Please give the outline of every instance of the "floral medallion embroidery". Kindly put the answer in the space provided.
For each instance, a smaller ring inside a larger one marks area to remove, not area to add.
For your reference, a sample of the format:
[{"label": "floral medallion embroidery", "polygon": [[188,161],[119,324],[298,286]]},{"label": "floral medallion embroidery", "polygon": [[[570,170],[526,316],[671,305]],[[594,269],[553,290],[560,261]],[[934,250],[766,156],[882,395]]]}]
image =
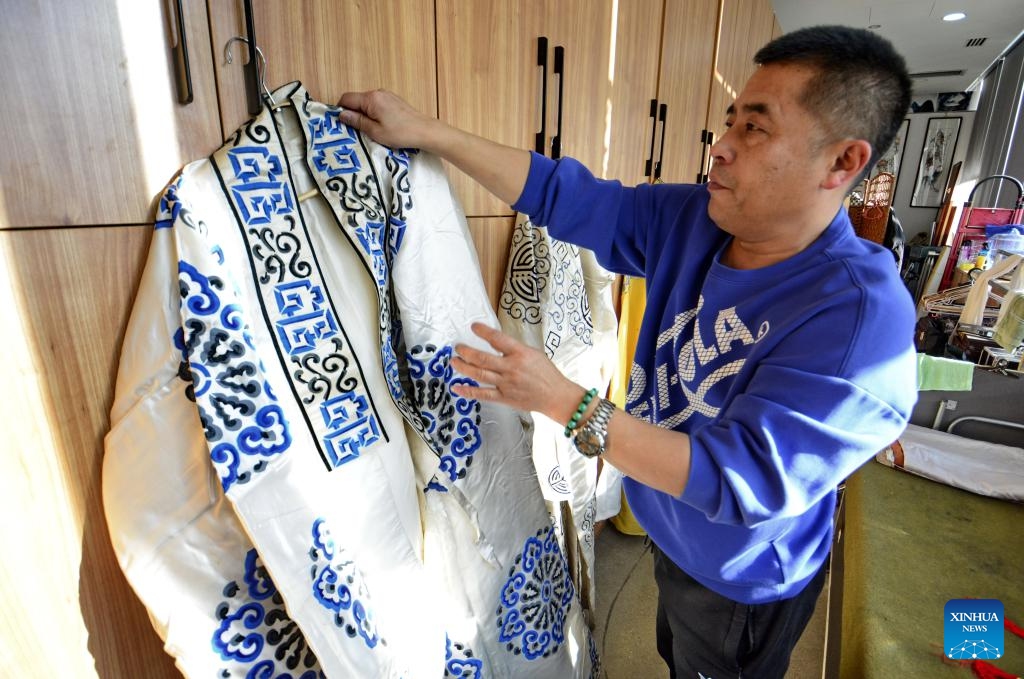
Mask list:
[{"label": "floral medallion embroidery", "polygon": [[373,649],[379,644],[386,646],[386,641],[379,636],[371,609],[368,605],[369,594],[361,575],[352,559],[348,557],[345,550],[334,543],[325,519],[316,519],[312,529],[313,542],[309,554],[314,563],[311,571],[313,596],[322,606],[334,614],[334,623],[351,638],[360,637],[367,647]]},{"label": "floral medallion embroidery", "polygon": [[501,591],[496,620],[500,641],[505,642],[507,650],[517,655],[521,654],[528,660],[547,657],[556,652],[565,639],[565,622],[575,593],[569,576],[567,564],[559,548],[554,528],[549,526],[528,539],[509,571],[509,577]]},{"label": "floral medallion embroidery", "polygon": [[293,620],[286,613],[282,598],[265,569],[255,549],[250,549],[246,555],[241,583],[232,580],[223,589],[224,600],[216,607],[216,617],[220,622],[211,639],[213,650],[230,665],[221,667],[218,676],[223,678],[236,677],[278,679],[323,679],[324,675],[315,656]]},{"label": "floral medallion embroidery", "polygon": [[450,677],[458,679],[482,679],[482,660],[474,657],[472,649],[460,643],[454,642],[446,634],[446,653],[444,678]]}]

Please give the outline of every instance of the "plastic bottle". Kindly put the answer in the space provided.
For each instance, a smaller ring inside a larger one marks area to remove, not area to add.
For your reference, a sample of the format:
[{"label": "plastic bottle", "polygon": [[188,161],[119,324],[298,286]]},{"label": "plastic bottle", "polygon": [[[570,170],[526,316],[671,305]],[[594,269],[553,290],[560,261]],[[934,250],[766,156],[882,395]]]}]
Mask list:
[{"label": "plastic bottle", "polygon": [[977,269],[984,270],[988,268],[987,266],[989,257],[989,249],[990,245],[989,242],[985,242],[975,260],[975,268]]},{"label": "plastic bottle", "polygon": [[1024,236],[1019,229],[1014,228],[1006,233],[1000,234],[993,237],[991,243],[991,260],[993,264],[1011,253],[1016,254],[1024,254]]}]

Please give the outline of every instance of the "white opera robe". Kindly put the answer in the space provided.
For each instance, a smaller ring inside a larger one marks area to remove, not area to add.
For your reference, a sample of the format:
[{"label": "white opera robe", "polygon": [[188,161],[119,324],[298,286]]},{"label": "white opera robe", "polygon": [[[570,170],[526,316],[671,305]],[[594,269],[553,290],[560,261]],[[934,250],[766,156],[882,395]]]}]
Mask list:
[{"label": "white opera robe", "polygon": [[103,468],[103,500],[115,553],[177,665],[186,676],[285,678],[589,677],[597,659],[530,460],[530,417],[501,406],[460,398],[449,387],[469,379],[454,372],[449,362],[457,342],[482,346],[468,328],[476,320],[496,327],[464,220],[437,159],[424,153],[390,150],[340,123],[337,108],[313,101],[295,82],[273,94],[277,102],[237,131],[211,158],[188,164],[162,197],[149,256],[123,344]]},{"label": "white opera robe", "polygon": [[[552,238],[545,227],[535,226],[525,214],[516,217],[505,280],[499,302],[498,317],[504,332],[544,352],[566,377],[588,388],[595,388],[601,398],[606,394],[617,360],[617,321],[612,298],[614,275],[599,265],[592,251]],[[533,437],[533,457],[544,497],[556,507],[565,502],[570,510],[571,523],[557,510],[551,512],[563,532],[569,559],[584,607],[591,610],[596,606],[595,577],[595,523],[612,515],[600,515],[601,491],[618,495],[620,486],[599,483],[598,459],[581,456],[564,435],[564,424],[538,416]],[[601,476],[617,476],[617,471],[606,465]]]}]

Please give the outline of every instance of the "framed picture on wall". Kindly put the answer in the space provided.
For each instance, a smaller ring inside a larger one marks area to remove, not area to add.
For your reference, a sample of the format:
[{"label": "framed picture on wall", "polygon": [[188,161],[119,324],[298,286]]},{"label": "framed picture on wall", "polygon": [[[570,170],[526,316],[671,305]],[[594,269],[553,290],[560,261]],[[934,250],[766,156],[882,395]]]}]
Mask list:
[{"label": "framed picture on wall", "polygon": [[[873,178],[883,172],[893,174],[898,182],[899,174],[904,154],[906,140],[909,127],[909,119],[904,119],[891,145],[878,161],[868,177]],[[895,182],[893,190],[895,192]]]},{"label": "framed picture on wall", "polygon": [[939,207],[942,202],[946,181],[956,146],[962,117],[933,117],[928,120],[917,173],[915,187],[910,203],[911,207]]}]

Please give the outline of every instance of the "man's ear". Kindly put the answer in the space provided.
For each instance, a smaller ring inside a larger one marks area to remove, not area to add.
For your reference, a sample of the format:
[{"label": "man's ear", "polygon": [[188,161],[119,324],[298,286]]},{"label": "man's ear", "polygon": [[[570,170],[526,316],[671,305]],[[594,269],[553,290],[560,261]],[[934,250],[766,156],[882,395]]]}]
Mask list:
[{"label": "man's ear", "polygon": [[861,139],[848,139],[835,144],[832,156],[833,161],[824,180],[820,186],[825,189],[833,189],[848,186],[862,173],[870,161],[872,153],[872,147],[868,141]]}]

